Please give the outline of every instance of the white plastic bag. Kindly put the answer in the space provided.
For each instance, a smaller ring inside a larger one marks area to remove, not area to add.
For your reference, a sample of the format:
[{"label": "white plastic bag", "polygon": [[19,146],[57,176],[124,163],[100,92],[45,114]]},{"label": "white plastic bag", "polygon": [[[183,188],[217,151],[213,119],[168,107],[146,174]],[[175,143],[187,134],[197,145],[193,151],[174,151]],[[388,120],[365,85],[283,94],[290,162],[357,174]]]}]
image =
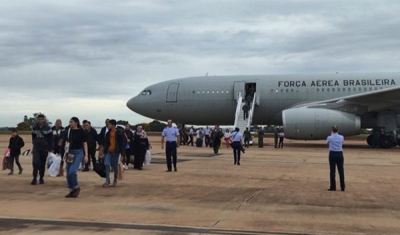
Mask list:
[{"label": "white plastic bag", "polygon": [[48,152],[47,161],[47,168],[49,169],[53,162],[56,156],[54,153]]},{"label": "white plastic bag", "polygon": [[60,171],[61,161],[62,161],[61,156],[53,154],[53,160],[48,170],[50,177],[57,177],[59,175]]},{"label": "white plastic bag", "polygon": [[151,151],[149,150],[147,150],[145,157],[145,159],[144,164],[149,165],[151,162]]}]

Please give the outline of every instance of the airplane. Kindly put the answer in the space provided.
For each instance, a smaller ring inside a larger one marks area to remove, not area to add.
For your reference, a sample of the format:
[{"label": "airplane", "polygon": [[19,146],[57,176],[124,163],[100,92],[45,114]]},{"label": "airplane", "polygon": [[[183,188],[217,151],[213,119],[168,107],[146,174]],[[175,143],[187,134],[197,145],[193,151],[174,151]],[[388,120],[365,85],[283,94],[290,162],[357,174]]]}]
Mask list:
[{"label": "airplane", "polygon": [[252,125],[278,125],[283,127],[285,131],[285,138],[299,140],[312,140],[325,139],[331,132],[332,125],[338,125],[343,136],[359,135],[362,128],[372,128],[374,133],[367,137],[367,143],[371,146],[389,148],[397,144],[396,131],[400,125],[400,73],[334,73],[332,74],[298,74],[264,75],[208,76],[190,77],[170,80],[151,85],[127,102],[127,107],[134,112],[153,119],[164,121],[171,119],[176,123],[189,123],[195,125],[230,125],[242,122],[239,113],[243,103],[243,98],[249,95],[249,86],[254,86],[253,107],[250,111]]}]

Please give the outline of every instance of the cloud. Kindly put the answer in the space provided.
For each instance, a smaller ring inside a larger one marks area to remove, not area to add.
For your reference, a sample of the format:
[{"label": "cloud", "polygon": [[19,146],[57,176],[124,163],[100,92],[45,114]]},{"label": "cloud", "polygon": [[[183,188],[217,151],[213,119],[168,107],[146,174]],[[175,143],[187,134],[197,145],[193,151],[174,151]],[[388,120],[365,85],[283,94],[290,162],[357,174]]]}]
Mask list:
[{"label": "cloud", "polygon": [[256,0],[250,1],[224,0],[183,1],[179,0],[120,1],[78,0],[64,1],[36,0],[29,4],[22,0],[17,0],[4,4],[0,10],[1,17],[0,48],[0,96],[2,100],[2,120],[0,125],[15,125],[20,116],[28,112],[46,111],[52,117],[63,117],[65,122],[72,115],[99,120],[99,126],[105,117],[113,116],[118,119],[127,119],[133,122],[148,120],[129,111],[125,106],[126,101],[148,85],[173,78],[203,75],[208,72],[212,75],[235,74],[305,73],[338,71],[351,72],[398,71],[400,46],[399,17],[400,3],[393,1],[342,1]]}]

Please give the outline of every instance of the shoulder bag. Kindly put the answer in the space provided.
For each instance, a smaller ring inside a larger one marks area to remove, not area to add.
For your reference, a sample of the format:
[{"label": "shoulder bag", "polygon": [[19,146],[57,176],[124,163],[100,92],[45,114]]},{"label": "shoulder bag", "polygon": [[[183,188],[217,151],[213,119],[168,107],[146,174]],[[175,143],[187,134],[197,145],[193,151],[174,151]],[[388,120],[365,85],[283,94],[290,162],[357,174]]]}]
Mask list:
[{"label": "shoulder bag", "polygon": [[64,160],[68,163],[73,163],[75,158],[75,155],[70,153],[71,135],[70,136],[71,130],[71,128],[68,129],[67,139],[65,147],[65,153]]}]

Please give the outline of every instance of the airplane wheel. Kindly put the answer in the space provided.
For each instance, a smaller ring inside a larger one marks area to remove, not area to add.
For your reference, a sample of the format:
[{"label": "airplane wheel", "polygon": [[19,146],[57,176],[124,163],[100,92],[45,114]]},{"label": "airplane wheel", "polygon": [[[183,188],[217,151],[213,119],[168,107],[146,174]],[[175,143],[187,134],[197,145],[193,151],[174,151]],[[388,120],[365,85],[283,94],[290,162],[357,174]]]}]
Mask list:
[{"label": "airplane wheel", "polygon": [[391,136],[383,135],[381,136],[380,137],[380,147],[383,148],[391,148],[393,144],[393,142],[391,138],[389,137]]},{"label": "airplane wheel", "polygon": [[367,138],[367,144],[372,147],[374,146],[374,136],[373,135],[369,135]]}]

